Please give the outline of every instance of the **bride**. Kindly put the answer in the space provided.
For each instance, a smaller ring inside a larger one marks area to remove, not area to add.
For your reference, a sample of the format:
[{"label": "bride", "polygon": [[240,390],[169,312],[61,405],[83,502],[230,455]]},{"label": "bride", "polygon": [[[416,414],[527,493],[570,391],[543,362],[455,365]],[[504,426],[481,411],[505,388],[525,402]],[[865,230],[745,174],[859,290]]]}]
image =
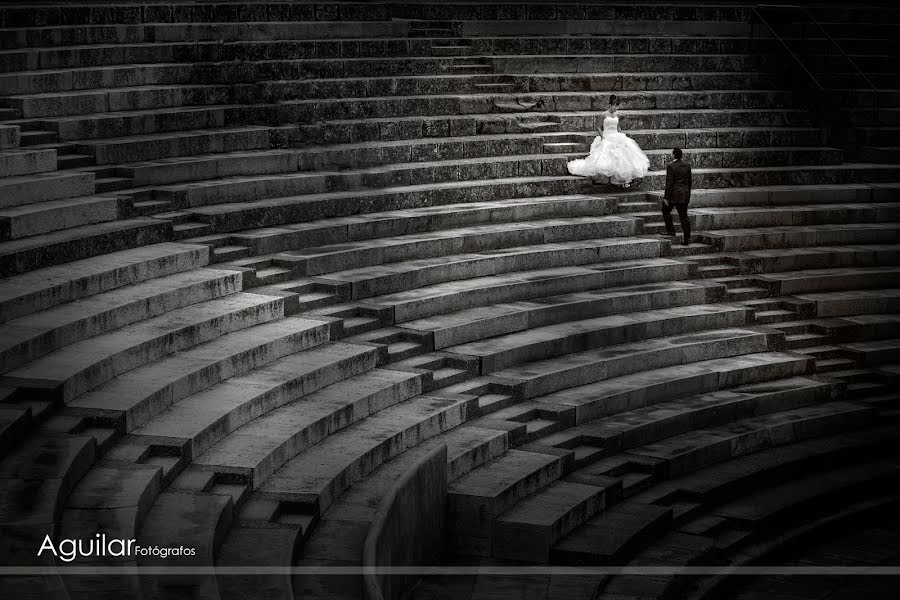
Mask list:
[{"label": "bride", "polygon": [[616,95],[610,95],[609,108],[604,114],[598,136],[594,139],[587,157],[570,161],[567,166],[570,174],[590,177],[601,176],[609,178],[610,183],[628,187],[631,181],[646,176],[649,169],[649,160],[636,142],[618,130],[619,119],[617,115],[619,101]]}]

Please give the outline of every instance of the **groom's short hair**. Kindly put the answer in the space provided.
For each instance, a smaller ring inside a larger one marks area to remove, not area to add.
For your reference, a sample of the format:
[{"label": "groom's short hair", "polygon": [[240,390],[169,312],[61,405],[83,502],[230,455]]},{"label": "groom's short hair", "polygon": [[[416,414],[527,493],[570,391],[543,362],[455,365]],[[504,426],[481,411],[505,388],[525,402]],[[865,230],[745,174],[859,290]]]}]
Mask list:
[{"label": "groom's short hair", "polygon": [[682,150],[677,147],[673,149],[673,154],[676,159],[681,159],[682,157]]}]

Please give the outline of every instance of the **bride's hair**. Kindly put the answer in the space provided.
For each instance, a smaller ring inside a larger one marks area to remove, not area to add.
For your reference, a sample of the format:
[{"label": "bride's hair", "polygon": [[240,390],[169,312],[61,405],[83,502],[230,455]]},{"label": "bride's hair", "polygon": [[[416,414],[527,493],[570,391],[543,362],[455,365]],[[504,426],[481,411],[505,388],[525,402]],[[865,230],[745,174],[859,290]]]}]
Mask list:
[{"label": "bride's hair", "polygon": [[617,95],[614,94],[610,96],[609,100],[609,104],[612,105],[616,105],[616,106],[620,105],[620,102]]}]

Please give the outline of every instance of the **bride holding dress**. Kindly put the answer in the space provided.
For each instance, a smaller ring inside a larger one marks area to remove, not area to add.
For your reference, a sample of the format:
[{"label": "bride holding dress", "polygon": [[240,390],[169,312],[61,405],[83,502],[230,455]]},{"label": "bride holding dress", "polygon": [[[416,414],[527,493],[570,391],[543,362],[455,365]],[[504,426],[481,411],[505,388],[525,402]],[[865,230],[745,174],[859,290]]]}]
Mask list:
[{"label": "bride holding dress", "polygon": [[594,139],[587,157],[570,161],[567,166],[570,174],[591,177],[601,176],[609,178],[610,183],[628,187],[631,181],[646,176],[649,169],[649,159],[635,141],[618,130],[619,118],[617,114],[619,103],[617,96],[611,95],[609,108],[604,114],[601,126],[598,130],[599,135]]}]

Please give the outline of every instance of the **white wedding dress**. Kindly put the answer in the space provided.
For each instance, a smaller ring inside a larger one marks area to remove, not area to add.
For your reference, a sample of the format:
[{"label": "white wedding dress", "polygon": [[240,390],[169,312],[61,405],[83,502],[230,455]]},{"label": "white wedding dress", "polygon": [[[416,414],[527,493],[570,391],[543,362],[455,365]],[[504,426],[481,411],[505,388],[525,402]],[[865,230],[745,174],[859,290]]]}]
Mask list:
[{"label": "white wedding dress", "polygon": [[572,160],[567,164],[570,174],[590,177],[601,175],[609,178],[611,184],[626,185],[635,179],[645,177],[649,169],[649,159],[636,142],[618,130],[619,119],[615,116],[606,116],[603,121],[603,134],[595,138],[591,146],[589,155],[583,159]]}]

